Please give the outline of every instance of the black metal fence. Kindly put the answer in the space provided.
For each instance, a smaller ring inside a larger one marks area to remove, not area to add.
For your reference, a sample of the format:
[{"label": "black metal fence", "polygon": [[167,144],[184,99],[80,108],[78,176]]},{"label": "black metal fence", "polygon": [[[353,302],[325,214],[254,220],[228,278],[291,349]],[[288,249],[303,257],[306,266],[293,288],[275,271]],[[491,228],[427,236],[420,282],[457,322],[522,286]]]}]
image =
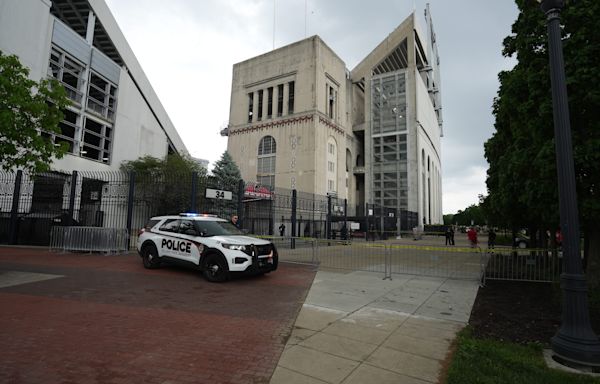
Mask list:
[{"label": "black metal fence", "polygon": [[210,213],[226,219],[238,214],[241,227],[251,234],[336,239],[365,238],[385,238],[387,234],[409,229],[416,224],[416,214],[372,205],[349,207],[347,201],[333,196],[326,196],[279,188],[273,189],[241,180],[229,185],[211,176],[201,176],[195,173],[182,174],[109,172],[54,172],[31,175],[19,171],[15,173],[0,173],[0,244],[49,245],[52,229],[57,226],[72,226],[127,229],[130,248],[137,238],[137,229],[142,227],[150,217],[185,212]]}]

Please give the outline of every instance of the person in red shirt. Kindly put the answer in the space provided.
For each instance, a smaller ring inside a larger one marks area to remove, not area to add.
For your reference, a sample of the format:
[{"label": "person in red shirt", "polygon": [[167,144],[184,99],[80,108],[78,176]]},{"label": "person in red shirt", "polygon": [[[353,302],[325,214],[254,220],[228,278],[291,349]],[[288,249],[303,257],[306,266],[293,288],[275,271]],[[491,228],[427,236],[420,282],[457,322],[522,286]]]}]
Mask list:
[{"label": "person in red shirt", "polygon": [[471,247],[474,248],[476,247],[478,243],[477,236],[477,232],[472,226],[467,232],[467,234],[470,244]]}]

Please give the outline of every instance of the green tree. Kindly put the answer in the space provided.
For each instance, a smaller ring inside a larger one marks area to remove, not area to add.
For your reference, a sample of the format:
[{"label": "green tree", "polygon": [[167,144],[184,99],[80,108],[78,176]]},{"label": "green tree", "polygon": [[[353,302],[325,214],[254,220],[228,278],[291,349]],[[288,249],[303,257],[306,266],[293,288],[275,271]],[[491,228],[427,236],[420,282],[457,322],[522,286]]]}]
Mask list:
[{"label": "green tree", "polygon": [[196,195],[196,202],[200,205],[204,190],[199,187],[206,180],[206,170],[189,157],[172,154],[163,159],[159,159],[151,156],[146,156],[132,161],[122,162],[121,169],[126,172],[135,172],[135,198],[138,204],[145,206],[150,215],[172,214],[190,210],[197,211],[196,207],[191,207],[192,193],[192,181],[193,173],[197,173],[198,181]]},{"label": "green tree", "polygon": [[485,225],[486,221],[482,211],[480,205],[473,204],[463,210],[459,210],[456,214],[453,215],[452,219],[455,224],[468,226],[472,225]]},{"label": "green tree", "polygon": [[[485,144],[485,155],[490,165],[487,178],[488,196],[484,203],[484,210],[502,225],[516,227],[528,227],[533,230],[559,227],[558,200],[552,105],[545,16],[535,0],[516,0],[520,13],[512,28],[512,34],[505,39],[503,53],[507,57],[516,57],[517,63],[513,69],[499,73],[500,88],[493,105],[496,132]],[[597,31],[600,26],[600,2],[593,0],[569,1],[562,14],[564,54],[573,141],[580,219],[586,241],[586,252],[588,259],[588,277],[593,287],[600,286],[600,267],[597,263],[600,259],[600,201],[598,188],[600,181],[600,91],[595,85],[600,81],[600,38]]]},{"label": "green tree", "polygon": [[241,178],[241,173],[238,167],[232,158],[226,150],[222,155],[220,159],[216,163],[212,171],[213,176],[214,176],[219,187],[225,190],[233,191],[237,191],[238,185]]},{"label": "green tree", "polygon": [[38,82],[29,79],[29,70],[21,64],[18,58],[13,55],[4,55],[0,50],[0,168],[6,170],[20,168],[33,173],[41,172],[49,170],[52,158],[61,158],[68,149],[65,143],[55,145],[49,137],[48,133],[60,133],[59,123],[64,117],[62,110],[70,104],[63,87],[54,79],[43,79]]},{"label": "green tree", "polygon": [[444,225],[450,225],[454,224],[454,214],[446,214],[444,215],[443,216],[443,221]]},{"label": "green tree", "polygon": [[190,173],[195,172],[202,176],[206,176],[206,169],[201,166],[194,160],[186,156],[181,156],[177,154],[171,154],[162,159],[157,158],[150,156],[145,156],[136,160],[122,162],[121,169],[124,171],[134,171],[141,174],[146,173],[154,173],[175,174]]},{"label": "green tree", "polygon": [[237,202],[239,198],[239,184],[242,179],[240,170],[229,153],[225,151],[215,165],[212,171],[212,176],[208,182],[218,189],[224,190],[232,192],[232,200],[220,200],[212,201],[211,211],[217,213],[217,212],[224,216],[230,216],[235,213],[237,213]]}]

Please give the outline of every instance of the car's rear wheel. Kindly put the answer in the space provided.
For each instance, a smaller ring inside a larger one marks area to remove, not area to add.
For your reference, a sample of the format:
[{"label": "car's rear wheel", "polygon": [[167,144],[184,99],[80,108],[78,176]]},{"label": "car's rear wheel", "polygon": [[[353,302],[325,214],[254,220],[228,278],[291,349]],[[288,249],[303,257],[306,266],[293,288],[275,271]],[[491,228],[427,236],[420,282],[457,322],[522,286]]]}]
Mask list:
[{"label": "car's rear wheel", "polygon": [[150,269],[154,269],[160,267],[160,261],[157,249],[153,244],[148,244],[143,247],[141,252],[143,264],[145,268]]},{"label": "car's rear wheel", "polygon": [[227,265],[224,259],[220,256],[216,254],[211,254],[206,256],[204,263],[203,273],[205,278],[209,281],[214,282],[221,282],[225,281],[229,277],[229,273]]}]

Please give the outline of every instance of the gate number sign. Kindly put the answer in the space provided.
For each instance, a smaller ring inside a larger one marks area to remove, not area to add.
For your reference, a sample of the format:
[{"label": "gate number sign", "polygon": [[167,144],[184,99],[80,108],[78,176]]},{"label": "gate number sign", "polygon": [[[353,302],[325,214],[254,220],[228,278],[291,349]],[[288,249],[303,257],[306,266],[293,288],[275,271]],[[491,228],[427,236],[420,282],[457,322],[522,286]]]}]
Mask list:
[{"label": "gate number sign", "polygon": [[232,200],[232,192],[230,191],[217,190],[213,189],[208,189],[207,187],[206,192],[206,197],[208,198],[219,199],[228,200]]}]

